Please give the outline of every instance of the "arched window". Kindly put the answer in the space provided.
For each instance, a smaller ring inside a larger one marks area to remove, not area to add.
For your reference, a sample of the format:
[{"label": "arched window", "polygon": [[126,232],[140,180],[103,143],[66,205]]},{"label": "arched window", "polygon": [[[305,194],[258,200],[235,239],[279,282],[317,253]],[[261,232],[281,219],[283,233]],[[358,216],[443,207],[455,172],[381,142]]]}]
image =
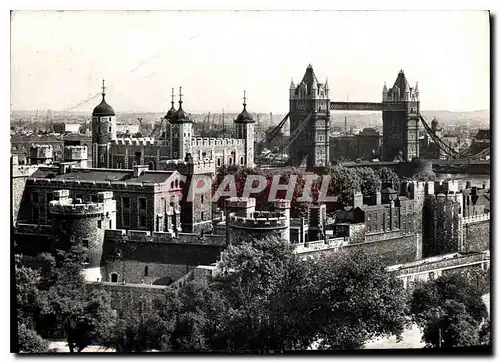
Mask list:
[{"label": "arched window", "polygon": [[244,157],[242,157],[244,156],[240,157],[240,164],[243,165],[244,163]]},{"label": "arched window", "polygon": [[219,158],[217,158],[217,166],[220,167],[221,165],[221,159]]},{"label": "arched window", "polygon": [[178,188],[179,184],[179,180],[175,180],[175,187]]},{"label": "arched window", "polygon": [[232,165],[233,161],[232,157],[230,157],[229,160],[229,165]]},{"label": "arched window", "polygon": [[144,276],[148,276],[148,266],[145,266],[144,272]]},{"label": "arched window", "polygon": [[112,273],[111,276],[111,282],[116,282],[114,283],[118,282],[118,274],[116,273]]},{"label": "arched window", "polygon": [[150,161],[148,164],[149,171],[150,170],[156,170],[155,167],[155,166],[154,162]]}]

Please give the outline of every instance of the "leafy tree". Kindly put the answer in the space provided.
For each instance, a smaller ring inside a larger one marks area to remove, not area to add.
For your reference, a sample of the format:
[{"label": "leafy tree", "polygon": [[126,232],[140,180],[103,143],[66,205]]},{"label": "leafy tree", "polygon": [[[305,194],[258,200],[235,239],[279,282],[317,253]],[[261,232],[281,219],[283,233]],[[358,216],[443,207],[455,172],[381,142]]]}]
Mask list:
[{"label": "leafy tree", "polygon": [[398,191],[399,189],[400,178],[399,177],[393,170],[387,167],[383,167],[378,170],[378,172],[379,176],[382,183],[391,183],[394,185],[394,189]]},{"label": "leafy tree", "polygon": [[35,270],[22,264],[21,256],[16,254],[15,259],[16,302],[17,308],[17,352],[45,352],[48,348],[48,344],[35,330],[35,320],[39,310],[40,296],[38,286],[40,279],[40,274]]},{"label": "leafy tree", "polygon": [[49,346],[48,342],[41,337],[33,328],[29,328],[24,324],[18,322],[17,328],[18,342],[18,346],[17,348],[19,353],[38,353],[47,352]]},{"label": "leafy tree", "polygon": [[412,294],[409,306],[413,321],[424,329],[423,338],[428,347],[451,347],[477,345],[479,341],[479,328],[483,321],[488,316],[486,307],[482,300],[479,288],[460,273],[441,276],[437,279],[422,283],[416,286]]},{"label": "leafy tree", "polygon": [[380,190],[381,181],[380,176],[374,169],[367,167],[363,167],[359,168],[353,168],[358,177],[360,181],[360,190],[363,195],[373,195]]},{"label": "leafy tree", "polygon": [[329,188],[328,188],[330,195],[338,196],[338,201],[346,205],[352,205],[353,201],[353,196],[355,192],[360,190],[361,186],[361,181],[355,170],[341,166],[333,166],[327,170],[327,173],[330,178]]},{"label": "leafy tree", "polygon": [[[238,352],[250,351],[255,352],[284,351],[309,348],[314,342],[321,341],[320,348],[339,349],[360,348],[365,341],[376,336],[398,334],[402,331],[405,321],[404,315],[405,299],[400,281],[385,272],[383,266],[361,254],[349,255],[337,254],[317,259],[303,260],[293,252],[288,243],[273,238],[228,247],[223,255],[218,267],[219,274],[208,283],[192,282],[181,288],[175,304],[164,303],[162,308],[158,308],[156,314],[162,316],[163,326],[168,326],[166,337],[170,334],[170,349],[176,351],[187,350],[208,350]],[[167,306],[176,306],[174,310],[167,311]]]},{"label": "leafy tree", "polygon": [[87,250],[80,245],[74,245],[67,251],[57,251],[53,259],[46,255],[42,256],[42,260],[51,266],[55,265],[52,269],[45,267],[40,268],[44,273],[44,280],[41,284],[48,289],[40,291],[40,315],[37,320],[37,330],[44,335],[51,335],[55,331],[64,331],[67,339],[70,352],[76,351],[80,352],[89,345],[106,339],[111,333],[111,328],[114,323],[109,294],[102,289],[95,288],[87,290],[82,274],[82,263],[85,259]]}]

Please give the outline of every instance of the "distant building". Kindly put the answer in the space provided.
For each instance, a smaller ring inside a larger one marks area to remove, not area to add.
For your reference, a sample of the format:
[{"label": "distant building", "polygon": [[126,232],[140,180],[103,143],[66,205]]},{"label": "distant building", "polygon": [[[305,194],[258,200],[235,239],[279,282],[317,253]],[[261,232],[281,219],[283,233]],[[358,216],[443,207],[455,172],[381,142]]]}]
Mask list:
[{"label": "distant building", "polygon": [[53,129],[55,133],[63,134],[66,133],[79,133],[79,132],[81,125],[78,123],[57,122],[56,122],[54,123],[53,124]]}]

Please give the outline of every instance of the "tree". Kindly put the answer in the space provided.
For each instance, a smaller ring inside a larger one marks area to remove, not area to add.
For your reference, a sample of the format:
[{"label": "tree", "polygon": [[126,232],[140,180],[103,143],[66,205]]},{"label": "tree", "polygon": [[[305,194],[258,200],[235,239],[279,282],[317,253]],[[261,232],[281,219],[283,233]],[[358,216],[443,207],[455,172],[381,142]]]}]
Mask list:
[{"label": "tree", "polygon": [[381,167],[378,172],[380,179],[382,183],[392,183],[396,191],[399,191],[399,186],[400,180],[398,175],[391,169],[387,167]]},{"label": "tree", "polygon": [[35,330],[35,320],[39,310],[40,296],[38,286],[40,279],[40,274],[35,270],[22,264],[22,257],[16,254],[15,259],[16,302],[17,308],[17,352],[45,352],[48,348],[48,342],[43,339]]},{"label": "tree", "polygon": [[460,273],[441,276],[437,279],[422,283],[416,286],[412,294],[409,306],[412,320],[424,330],[423,339],[429,347],[451,347],[477,345],[479,341],[479,327],[488,315],[479,288]]},{"label": "tree", "polygon": [[435,181],[436,179],[436,174],[431,170],[429,170],[424,171],[414,174],[411,179],[413,180],[420,181]]},{"label": "tree", "polygon": [[361,182],[358,175],[353,169],[340,166],[333,166],[326,171],[330,178],[329,189],[329,195],[338,196],[338,202],[342,203],[345,205],[352,205],[353,201],[353,197],[355,192],[360,190],[361,186]]},{"label": "tree", "polygon": [[37,320],[37,330],[43,334],[49,336],[55,331],[64,331],[67,339],[70,352],[81,351],[90,344],[106,340],[110,334],[114,322],[109,293],[100,288],[87,289],[82,274],[82,263],[86,258],[87,250],[80,245],[74,245],[67,251],[57,251],[53,262],[48,256],[44,256],[44,261],[52,264],[55,260],[55,267],[51,269],[43,268],[45,278],[42,284],[48,288],[41,291],[40,315]]},{"label": "tree", "polygon": [[380,191],[380,187],[381,183],[380,175],[373,169],[368,167],[362,167],[358,168],[353,168],[358,177],[360,181],[360,190],[363,195],[374,195],[378,191]]}]

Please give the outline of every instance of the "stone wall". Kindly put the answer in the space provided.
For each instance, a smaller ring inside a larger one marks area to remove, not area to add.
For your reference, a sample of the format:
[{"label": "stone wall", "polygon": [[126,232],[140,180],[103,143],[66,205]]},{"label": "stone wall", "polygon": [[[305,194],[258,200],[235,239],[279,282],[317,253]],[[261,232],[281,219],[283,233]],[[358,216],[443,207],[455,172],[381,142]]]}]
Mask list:
[{"label": "stone wall", "polygon": [[117,274],[117,283],[121,284],[124,279],[126,283],[135,284],[141,284],[168,285],[185,275],[192,270],[196,268],[197,265],[189,264],[170,264],[154,262],[154,263],[135,260],[112,260],[106,262],[105,271],[103,277],[103,281],[112,282],[112,274]]},{"label": "stone wall", "polygon": [[414,261],[419,257],[419,245],[415,235],[406,236],[390,239],[381,240],[372,242],[367,242],[347,245],[344,248],[351,250],[362,249],[364,252],[373,257],[381,260],[383,264],[390,265],[399,264]]},{"label": "stone wall", "polygon": [[98,283],[91,283],[87,284],[87,290],[96,289],[103,289],[111,294],[111,308],[117,311],[118,316],[122,316],[131,312],[138,312],[142,310],[145,313],[151,312],[153,307],[153,301],[157,298],[164,294],[165,286],[161,286],[140,284],[134,284]]},{"label": "stone wall", "polygon": [[490,220],[485,221],[481,221],[474,223],[468,223],[463,226],[466,252],[477,252],[487,250],[490,248]]}]

